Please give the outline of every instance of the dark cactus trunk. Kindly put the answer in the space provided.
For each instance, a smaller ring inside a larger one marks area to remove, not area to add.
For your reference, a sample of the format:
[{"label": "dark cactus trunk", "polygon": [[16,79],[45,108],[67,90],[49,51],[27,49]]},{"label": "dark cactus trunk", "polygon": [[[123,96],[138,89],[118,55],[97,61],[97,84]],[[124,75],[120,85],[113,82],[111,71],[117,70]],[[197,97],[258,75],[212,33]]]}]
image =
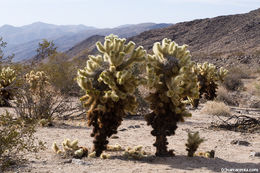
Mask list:
[{"label": "dark cactus trunk", "polygon": [[88,126],[93,125],[93,129],[90,137],[94,137],[93,146],[93,151],[97,152],[95,153],[98,158],[104,150],[106,150],[108,142],[108,138],[117,133],[117,128],[120,126],[123,119],[122,113],[123,113],[122,109],[122,105],[118,104],[111,110],[115,110],[116,111],[107,112],[103,112],[97,109],[93,111],[88,112],[88,117],[89,121],[88,122]]}]

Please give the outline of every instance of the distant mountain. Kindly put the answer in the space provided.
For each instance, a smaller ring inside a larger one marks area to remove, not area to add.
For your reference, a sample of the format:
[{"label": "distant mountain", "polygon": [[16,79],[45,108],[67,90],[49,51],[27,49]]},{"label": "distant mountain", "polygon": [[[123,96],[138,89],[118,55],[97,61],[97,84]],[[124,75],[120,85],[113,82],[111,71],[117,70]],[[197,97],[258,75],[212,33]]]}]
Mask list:
[{"label": "distant mountain", "polygon": [[146,49],[151,50],[154,42],[160,41],[164,38],[169,38],[181,45],[184,44],[189,44],[189,49],[193,55],[200,54],[206,55],[211,54],[222,54],[222,55],[242,52],[248,54],[253,53],[260,50],[260,7],[259,9],[243,14],[221,16],[213,18],[209,18],[178,23],[169,27],[165,28],[152,30],[144,32],[128,39],[135,42],[136,44],[144,46]]},{"label": "distant mountain", "polygon": [[11,45],[17,45],[23,43],[29,42],[34,40],[46,38],[47,39],[52,38],[50,39],[55,39],[62,36],[66,35],[70,35],[89,29],[95,29],[97,28],[80,25],[56,25],[39,22],[37,22],[32,24],[23,26],[21,27],[16,27],[9,25],[5,25],[1,27],[0,28],[0,36],[3,37],[6,42]]},{"label": "distant mountain", "polygon": [[99,28],[90,27],[82,25],[55,25],[39,22],[20,27],[14,27],[9,25],[5,25],[0,28],[0,35],[8,44],[4,52],[8,55],[14,53],[15,55],[14,61],[21,61],[27,59],[29,59],[36,54],[36,50],[40,41],[44,38],[49,40],[53,40],[59,51],[65,51],[69,49],[78,43],[94,35],[108,35],[112,33],[120,36],[121,37],[130,37],[138,34],[144,31],[157,28],[161,28],[169,26],[171,24],[164,24],[146,23],[131,25],[126,25],[113,28],[97,29]]},{"label": "distant mountain", "polygon": [[[169,38],[171,39],[180,45],[187,44],[189,45],[189,49],[194,57],[194,61],[208,61],[212,63],[219,64],[227,66],[239,63],[249,63],[260,64],[260,9],[258,9],[248,13],[242,14],[222,16],[211,18],[202,19],[178,23],[165,28],[155,29],[143,32],[135,36],[128,38],[127,41],[134,41],[137,45],[141,45],[151,53],[154,42],[160,42],[164,38]],[[96,41],[104,41],[104,36],[93,36],[76,45],[68,51],[66,53],[75,58],[85,58],[87,55],[96,53],[95,45]],[[226,58],[231,54],[231,58]],[[131,27],[130,25],[125,27]],[[258,56],[256,52],[256,51],[258,51]],[[120,28],[125,28],[121,26]]]}]

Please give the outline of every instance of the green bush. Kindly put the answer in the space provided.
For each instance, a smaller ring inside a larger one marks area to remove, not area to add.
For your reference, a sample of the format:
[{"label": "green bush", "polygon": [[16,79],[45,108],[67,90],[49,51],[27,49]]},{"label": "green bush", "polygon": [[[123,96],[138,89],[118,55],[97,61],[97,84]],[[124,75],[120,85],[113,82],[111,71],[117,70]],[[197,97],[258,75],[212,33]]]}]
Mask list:
[{"label": "green bush", "polygon": [[35,152],[35,153],[45,148],[43,142],[34,137],[35,129],[35,125],[33,124],[27,125],[26,126],[24,121],[20,118],[13,118],[13,116],[7,112],[1,115],[0,116],[0,160],[1,164],[0,168],[0,172],[14,164],[15,164],[22,160],[24,152]]}]

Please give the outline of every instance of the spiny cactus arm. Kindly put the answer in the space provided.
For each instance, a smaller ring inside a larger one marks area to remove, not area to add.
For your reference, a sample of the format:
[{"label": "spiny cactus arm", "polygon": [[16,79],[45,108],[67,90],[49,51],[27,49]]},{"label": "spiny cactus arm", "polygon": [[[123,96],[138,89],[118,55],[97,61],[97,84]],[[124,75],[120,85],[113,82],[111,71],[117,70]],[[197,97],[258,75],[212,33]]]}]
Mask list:
[{"label": "spiny cactus arm", "polygon": [[146,52],[142,46],[140,46],[134,50],[131,55],[129,59],[128,59],[121,65],[120,65],[118,69],[121,70],[119,69],[124,69],[131,66],[131,65],[135,63],[142,62],[145,60]]}]

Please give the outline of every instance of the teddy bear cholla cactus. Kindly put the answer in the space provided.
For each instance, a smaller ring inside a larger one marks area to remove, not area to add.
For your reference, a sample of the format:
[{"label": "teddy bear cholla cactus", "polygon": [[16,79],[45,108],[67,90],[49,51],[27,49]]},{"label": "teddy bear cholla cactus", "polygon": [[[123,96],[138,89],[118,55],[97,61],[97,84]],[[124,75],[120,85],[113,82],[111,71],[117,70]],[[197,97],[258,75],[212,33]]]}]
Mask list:
[{"label": "teddy bear cholla cactus", "polygon": [[127,45],[125,39],[121,39],[114,35],[110,35],[106,37],[103,45],[99,42],[96,43],[97,49],[103,55],[89,56],[86,67],[83,69],[78,71],[77,81],[79,85],[87,94],[81,98],[87,108],[88,126],[94,126],[91,136],[95,137],[93,150],[96,152],[96,156],[100,156],[103,150],[105,150],[108,143],[107,138],[116,133],[118,127],[121,123],[123,117],[127,112],[131,113],[135,113],[137,106],[137,101],[133,94],[136,88],[142,81],[138,76],[132,74],[132,68],[134,63],[140,62],[145,60],[146,51],[141,47],[135,48],[135,44],[130,41]]},{"label": "teddy bear cholla cactus", "polygon": [[10,106],[9,102],[7,101],[10,100],[12,97],[12,93],[13,89],[11,88],[7,88],[14,82],[16,78],[16,71],[9,67],[4,67],[1,69],[0,76],[0,106]]},{"label": "teddy bear cholla cactus", "polygon": [[36,72],[32,70],[31,72],[26,74],[25,77],[26,81],[30,86],[30,90],[33,92],[38,93],[42,91],[43,89],[44,88],[49,85],[49,81],[48,83],[49,78],[48,77],[45,73],[46,72],[40,71],[36,71]]},{"label": "teddy bear cholla cactus", "polygon": [[200,139],[199,132],[191,133],[189,131],[188,136],[187,143],[185,144],[186,146],[186,150],[188,151],[188,155],[189,157],[193,157],[194,155],[194,154],[199,146],[204,140],[205,139],[201,138]]},{"label": "teddy bear cholla cactus", "polygon": [[[217,95],[216,96],[216,91],[218,87],[218,82],[223,82],[226,75],[227,75],[228,71],[222,67],[218,69],[217,70],[216,66],[207,62],[205,62],[202,64],[198,63],[197,65],[194,65],[193,69],[198,78],[198,81],[199,95],[201,99],[204,94],[206,100],[213,100]],[[199,101],[199,99],[191,99],[192,103],[195,108],[198,107]]]},{"label": "teddy bear cholla cactus", "polygon": [[170,40],[165,38],[162,42],[162,44],[158,42],[154,44],[153,49],[153,55],[148,55],[147,70],[147,77],[148,75],[147,85],[152,88],[154,92],[150,93],[146,100],[150,103],[150,107],[152,111],[152,113],[146,115],[145,118],[148,124],[152,126],[153,130],[152,130],[151,134],[156,137],[156,142],[153,144],[156,148],[156,156],[169,156],[173,155],[172,150],[168,151],[167,148],[167,136],[174,135],[177,128],[177,122],[184,121],[184,117],[188,117],[192,115],[185,109],[186,102],[183,100],[188,97],[193,98],[198,98],[197,77],[193,72],[192,68],[194,64],[191,60],[191,56],[188,50],[186,45],[180,46]]},{"label": "teddy bear cholla cactus", "polygon": [[63,154],[65,157],[70,156],[78,158],[80,158],[88,156],[88,149],[84,147],[79,147],[78,144],[78,140],[70,141],[72,140],[66,139],[62,142],[63,150],[62,149],[61,151],[56,142],[53,143],[52,148],[55,153],[59,154]]},{"label": "teddy bear cholla cactus", "polygon": [[141,159],[148,156],[146,152],[143,150],[142,151],[143,146],[139,145],[134,147],[133,148],[129,147],[126,148],[124,152],[123,156],[127,157],[129,159]]}]

